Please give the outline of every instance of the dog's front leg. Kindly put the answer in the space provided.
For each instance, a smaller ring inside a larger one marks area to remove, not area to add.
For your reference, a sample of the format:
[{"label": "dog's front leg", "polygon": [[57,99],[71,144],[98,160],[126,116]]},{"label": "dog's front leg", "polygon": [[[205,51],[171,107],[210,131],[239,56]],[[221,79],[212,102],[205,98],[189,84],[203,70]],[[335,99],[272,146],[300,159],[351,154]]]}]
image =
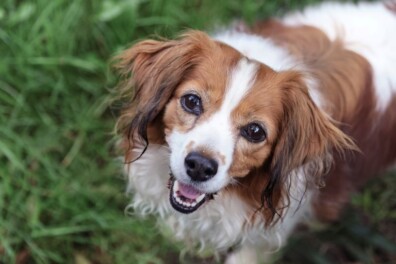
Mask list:
[{"label": "dog's front leg", "polygon": [[228,254],[225,261],[225,264],[254,264],[258,263],[258,258],[257,254],[256,249],[252,247],[242,246],[242,247]]}]

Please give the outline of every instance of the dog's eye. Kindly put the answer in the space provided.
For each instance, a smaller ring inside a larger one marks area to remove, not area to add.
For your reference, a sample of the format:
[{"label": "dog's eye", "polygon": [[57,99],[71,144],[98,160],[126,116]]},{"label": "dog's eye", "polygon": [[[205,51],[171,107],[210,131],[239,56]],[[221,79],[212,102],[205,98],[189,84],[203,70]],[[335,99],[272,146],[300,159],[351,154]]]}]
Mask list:
[{"label": "dog's eye", "polygon": [[253,122],[255,123],[250,123],[247,125],[241,128],[241,135],[250,142],[257,143],[264,141],[266,138],[266,133],[262,126],[260,124]]},{"label": "dog's eye", "polygon": [[194,94],[186,94],[181,97],[181,104],[184,110],[188,112],[198,116],[199,115],[203,112],[201,100],[199,96]]}]

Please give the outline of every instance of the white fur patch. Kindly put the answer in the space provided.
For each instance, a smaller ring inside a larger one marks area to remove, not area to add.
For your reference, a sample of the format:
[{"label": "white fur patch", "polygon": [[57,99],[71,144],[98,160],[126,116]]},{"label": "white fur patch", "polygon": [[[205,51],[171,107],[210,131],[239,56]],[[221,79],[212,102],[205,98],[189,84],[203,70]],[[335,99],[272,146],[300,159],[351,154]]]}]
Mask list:
[{"label": "white fur patch", "polygon": [[362,2],[357,4],[329,2],[316,6],[307,8],[302,12],[287,15],[282,21],[290,26],[308,25],[316,27],[323,31],[332,40],[339,39],[343,41],[347,48],[358,53],[366,58],[372,66],[374,74],[374,81],[378,102],[377,109],[382,110],[387,107],[396,91],[396,33],[396,14],[391,12],[385,7],[383,2],[370,3],[366,2]]},{"label": "white fur patch", "polygon": [[[133,194],[132,203],[128,206],[127,211],[131,208],[139,212],[140,215],[159,214],[163,217],[169,212],[169,199],[164,198],[169,195],[169,191],[167,188],[167,184],[169,180],[169,148],[165,146],[150,144],[144,154],[137,160],[132,163],[125,165],[128,176],[128,180],[127,193]],[[139,146],[138,148],[134,148],[133,151],[139,154],[143,151],[143,146]]]},{"label": "white fur patch", "polygon": [[288,70],[296,66],[296,61],[292,58],[287,50],[281,47],[275,45],[272,40],[255,35],[230,30],[223,32],[214,35],[214,39],[222,42],[234,48],[240,52],[245,56],[251,59],[256,60],[270,67],[275,71]]}]

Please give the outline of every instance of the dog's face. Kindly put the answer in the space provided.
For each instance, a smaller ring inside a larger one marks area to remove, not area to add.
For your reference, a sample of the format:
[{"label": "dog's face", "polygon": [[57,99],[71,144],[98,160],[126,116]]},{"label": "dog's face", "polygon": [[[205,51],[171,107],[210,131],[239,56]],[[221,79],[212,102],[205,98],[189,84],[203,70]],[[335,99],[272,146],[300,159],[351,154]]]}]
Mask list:
[{"label": "dog's face", "polygon": [[276,88],[282,78],[269,68],[254,61],[250,61],[228,47],[223,46],[207,55],[213,60],[204,61],[192,70],[176,88],[172,97],[166,105],[164,115],[165,137],[171,151],[170,160],[170,167],[175,180],[172,190],[175,199],[171,201],[175,208],[184,212],[191,212],[198,208],[209,196],[220,191],[229,184],[236,183],[235,178],[244,177],[253,169],[260,167],[270,155],[273,143],[277,137],[279,122],[281,120],[282,108],[275,98],[281,98],[281,90]]},{"label": "dog's face", "polygon": [[[316,107],[310,98],[302,75],[296,72],[277,72],[265,65],[247,58],[229,46],[212,40],[203,33],[193,32],[178,40],[161,42],[147,41],[139,43],[123,54],[121,65],[126,74],[132,74],[131,83],[136,88],[135,105],[126,110],[121,118],[125,128],[124,133],[128,141],[134,143],[140,138],[152,143],[167,144],[170,150],[170,202],[177,211],[184,213],[192,213],[218,192],[239,189],[244,190],[243,196],[253,199],[255,203],[266,203],[274,211],[277,200],[284,190],[282,186],[291,170],[314,160],[319,161],[317,167],[323,167],[325,157],[330,148],[348,145],[348,140]],[[249,181],[257,183],[256,189],[247,190],[242,186]]]}]

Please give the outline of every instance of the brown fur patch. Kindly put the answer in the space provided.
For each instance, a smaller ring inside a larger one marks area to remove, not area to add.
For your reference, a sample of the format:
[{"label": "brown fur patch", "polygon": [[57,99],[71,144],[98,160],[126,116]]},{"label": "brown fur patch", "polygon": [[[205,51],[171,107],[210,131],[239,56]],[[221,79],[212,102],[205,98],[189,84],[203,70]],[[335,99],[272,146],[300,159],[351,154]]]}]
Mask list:
[{"label": "brown fur patch", "polygon": [[325,109],[335,121],[340,129],[354,140],[361,153],[357,152],[334,153],[334,165],[326,178],[326,187],[321,189],[315,201],[315,208],[317,216],[323,220],[334,220],[338,218],[342,208],[348,200],[351,192],[365,183],[368,179],[396,161],[396,143],[393,137],[396,130],[396,100],[394,96],[391,104],[384,113],[379,113],[376,109],[376,98],[373,87],[371,67],[366,59],[350,50],[345,49],[342,40],[330,41],[325,34],[316,28],[307,26],[287,27],[274,20],[257,24],[251,31],[274,39],[276,43],[286,48],[295,56],[307,65],[309,73],[319,81],[319,91],[325,100]]},{"label": "brown fur patch", "polygon": [[384,4],[388,9],[396,14],[396,1],[394,0],[390,0],[392,1],[386,1]]},{"label": "brown fur patch", "polygon": [[258,24],[253,28],[253,32],[270,37],[278,44],[289,50],[296,58],[304,63],[307,67],[307,72],[316,79],[318,80],[319,89],[326,103],[326,112],[330,114],[334,120],[341,120],[345,117],[353,114],[356,107],[359,102],[358,100],[367,82],[367,76],[370,72],[370,67],[368,63],[364,58],[352,51],[345,49],[341,38],[331,42],[323,32],[316,28],[309,26],[288,27],[283,25],[279,22],[272,20]]},{"label": "brown fur patch", "polygon": [[394,139],[396,128],[396,96],[393,96],[391,102],[385,111],[381,113],[375,110],[376,106],[376,101],[374,92],[371,86],[367,86],[361,96],[359,105],[356,109],[355,113],[344,127],[344,131],[354,138],[362,153],[353,154],[347,152],[344,157],[339,155],[335,156],[334,166],[326,178],[326,187],[321,190],[314,204],[317,216],[322,220],[327,221],[332,221],[338,219],[345,204],[348,203],[351,193],[361,187],[369,179],[374,176],[379,175],[390,166],[396,164],[396,142]]}]

